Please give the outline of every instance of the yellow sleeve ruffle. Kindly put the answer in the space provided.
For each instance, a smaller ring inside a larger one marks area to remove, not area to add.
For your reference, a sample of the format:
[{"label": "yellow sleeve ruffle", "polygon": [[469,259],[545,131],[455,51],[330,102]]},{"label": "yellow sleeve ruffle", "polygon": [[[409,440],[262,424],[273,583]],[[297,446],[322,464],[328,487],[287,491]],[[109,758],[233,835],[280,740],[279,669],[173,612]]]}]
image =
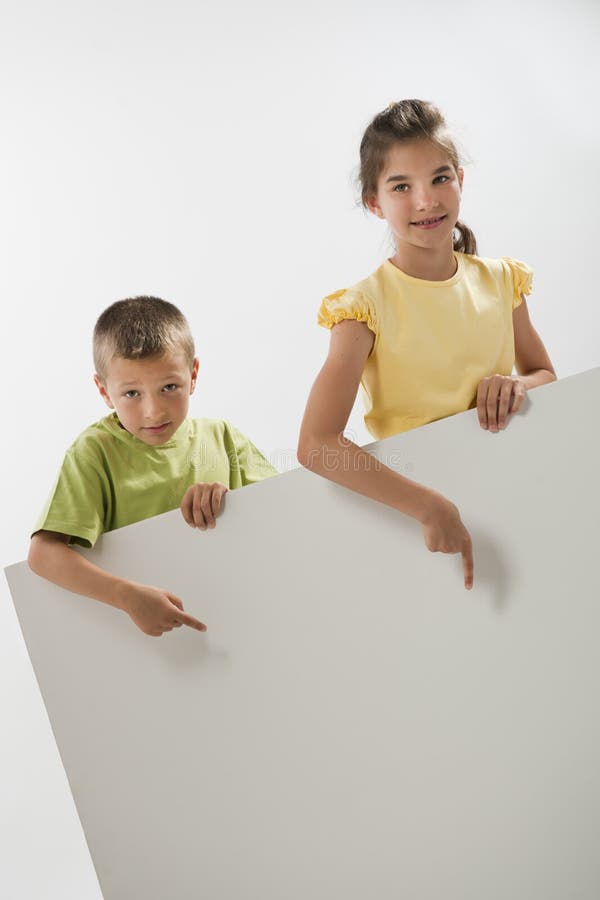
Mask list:
[{"label": "yellow sleeve ruffle", "polygon": [[519,306],[522,300],[521,295],[523,294],[527,295],[531,293],[533,273],[532,269],[526,264],[518,260],[510,258],[503,258],[503,261],[508,269],[512,278],[513,294],[513,309]]},{"label": "yellow sleeve ruffle", "polygon": [[318,324],[329,329],[343,320],[352,319],[366,323],[368,327],[373,333],[377,335],[377,320],[375,308],[370,298],[360,291],[343,289],[326,296],[322,301],[318,314]]}]

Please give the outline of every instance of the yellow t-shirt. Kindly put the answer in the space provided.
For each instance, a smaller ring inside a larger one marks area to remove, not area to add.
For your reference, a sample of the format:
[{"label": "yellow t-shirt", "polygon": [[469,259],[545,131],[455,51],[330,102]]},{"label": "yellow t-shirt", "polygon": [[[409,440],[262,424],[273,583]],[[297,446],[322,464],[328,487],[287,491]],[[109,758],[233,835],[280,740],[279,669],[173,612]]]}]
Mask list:
[{"label": "yellow t-shirt", "polygon": [[456,252],[457,270],[453,277],[444,281],[429,281],[409,276],[387,260],[371,275],[350,288],[330,294],[321,302],[318,323],[329,328],[349,317],[365,323],[376,336],[361,379],[365,402],[365,425],[376,439],[381,439],[463,411],[475,405],[478,384],[482,378],[494,374],[511,374],[515,359],[512,311],[521,301],[521,295],[531,293],[532,271],[526,264],[510,258],[488,259]]},{"label": "yellow t-shirt", "polygon": [[211,419],[185,419],[170,440],[160,445],[148,445],[122,428],[116,414],[112,413],[83,431],[66,452],[59,475],[43,512],[33,532],[43,529],[69,535],[72,542],[88,547],[93,546],[101,534],[177,508],[188,488],[197,482],[220,482],[233,489],[279,474],[252,443],[229,422]]}]

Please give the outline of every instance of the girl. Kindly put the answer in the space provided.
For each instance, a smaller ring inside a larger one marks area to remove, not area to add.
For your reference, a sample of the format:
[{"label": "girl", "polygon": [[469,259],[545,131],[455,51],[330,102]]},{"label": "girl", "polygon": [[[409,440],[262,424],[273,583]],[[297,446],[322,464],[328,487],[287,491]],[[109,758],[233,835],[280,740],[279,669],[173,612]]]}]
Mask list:
[{"label": "girl", "polygon": [[[363,206],[391,226],[396,252],[370,276],[349,289],[329,294],[320,305],[319,323],[331,329],[330,353],[311,390],[300,433],[297,459],[309,469],[418,519],[429,550],[462,554],[465,588],[473,585],[472,541],[455,505],[436,492],[398,474],[372,458],[342,435],[361,382],[366,396],[365,425],[377,440],[477,406],[480,427],[493,432],[504,429],[508,414],[519,410],[526,390],[557,379],[543,343],[530,322],[524,295],[531,292],[532,269],[517,260],[479,258],[473,233],[458,218],[464,172],[440,111],[430,102],[403,99],[376,116],[365,131],[360,148],[360,180]],[[518,376],[511,375],[515,359]]]}]

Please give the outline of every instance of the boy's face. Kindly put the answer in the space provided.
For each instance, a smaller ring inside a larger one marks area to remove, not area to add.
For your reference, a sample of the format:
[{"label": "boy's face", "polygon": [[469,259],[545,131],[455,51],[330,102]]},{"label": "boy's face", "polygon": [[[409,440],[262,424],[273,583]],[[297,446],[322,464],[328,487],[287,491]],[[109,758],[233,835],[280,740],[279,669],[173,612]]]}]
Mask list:
[{"label": "boy's face", "polygon": [[102,397],[110,408],[115,410],[121,424],[127,431],[148,445],[157,446],[168,441],[186,418],[190,396],[194,391],[198,370],[198,359],[194,359],[191,371],[183,353],[167,352],[161,356],[135,360],[116,358],[110,361],[104,382],[95,374],[94,379]]}]

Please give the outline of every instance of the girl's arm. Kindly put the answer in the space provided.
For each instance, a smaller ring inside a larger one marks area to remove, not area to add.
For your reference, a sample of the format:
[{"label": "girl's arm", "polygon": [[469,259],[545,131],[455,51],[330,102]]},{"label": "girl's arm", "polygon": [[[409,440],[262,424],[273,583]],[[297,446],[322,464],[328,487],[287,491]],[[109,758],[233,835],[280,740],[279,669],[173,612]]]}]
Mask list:
[{"label": "girl's arm", "polygon": [[556,374],[542,340],[532,325],[524,295],[521,295],[523,301],[513,310],[513,327],[517,376],[496,374],[485,378],[478,384],[477,399],[478,416],[481,427],[492,432],[496,432],[505,428],[508,415],[516,412],[521,408],[526,392],[533,388],[556,380]]},{"label": "girl's arm", "polygon": [[531,322],[525,298],[522,294],[522,302],[513,312],[513,328],[514,332],[516,368],[520,378],[526,390],[533,388],[542,384],[551,382],[556,380],[556,374],[544,345],[540,337]]},{"label": "girl's arm", "polygon": [[311,390],[301,428],[297,453],[299,462],[307,468],[335,482],[394,508],[418,520],[422,525],[426,544],[430,550],[462,554],[465,587],[470,588],[473,582],[473,561],[471,540],[455,505],[438,493],[391,470],[345,437],[343,433],[355,400],[364,366],[373,345],[374,336],[365,323],[346,319],[332,328],[329,354]]}]

